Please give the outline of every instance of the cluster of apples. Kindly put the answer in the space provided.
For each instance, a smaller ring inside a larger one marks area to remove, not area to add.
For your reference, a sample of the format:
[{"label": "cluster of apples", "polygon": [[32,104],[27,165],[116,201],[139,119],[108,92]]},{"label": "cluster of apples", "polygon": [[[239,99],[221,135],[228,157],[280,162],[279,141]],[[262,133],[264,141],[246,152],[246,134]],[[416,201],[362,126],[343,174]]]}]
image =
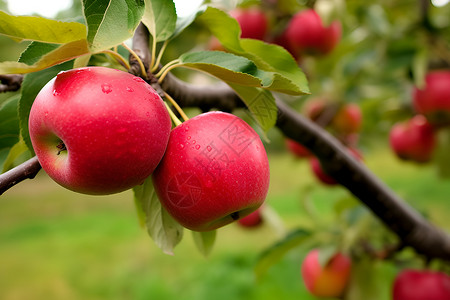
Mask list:
[{"label": "cluster of apples", "polygon": [[389,134],[389,140],[391,147],[394,152],[400,159],[420,163],[425,163],[432,160],[434,151],[437,145],[436,133],[439,129],[450,125],[450,70],[435,70],[427,73],[425,77],[425,84],[423,88],[414,87],[412,96],[413,106],[416,113],[412,118],[406,121],[394,124]]},{"label": "cluster of apples", "polygon": [[208,231],[218,228],[248,215],[262,205],[267,194],[269,182],[269,166],[266,152],[258,135],[246,122],[232,114],[220,112],[208,112],[196,116],[173,128],[167,108],[158,93],[143,79],[122,71],[103,67],[86,67],[62,72],[46,84],[38,94],[32,106],[29,117],[29,132],[33,148],[42,167],[49,176],[62,186],[75,192],[98,195],[117,193],[141,184],[151,175],[155,190],[163,206],[182,226],[197,231]]},{"label": "cluster of apples", "polygon": [[[277,44],[285,48],[299,62],[302,56],[311,55],[325,55],[331,52],[336,46],[340,40],[342,34],[341,23],[335,19],[329,26],[325,26],[320,16],[315,10],[310,8],[302,10],[293,15],[281,33],[275,33],[270,31],[270,22],[268,14],[258,6],[253,6],[244,8],[240,7],[230,11],[230,15],[236,19],[240,26],[241,30],[241,38],[248,38],[262,40],[268,42]],[[214,50],[225,50],[216,38],[212,38],[209,45],[209,49]]]},{"label": "cluster of apples", "polygon": [[[323,98],[314,98],[305,103],[303,111],[304,115],[315,122],[319,122],[324,115],[331,111],[332,115],[327,122],[326,129],[344,143],[347,147],[349,153],[359,160],[362,160],[362,156],[356,147],[358,139],[358,135],[361,129],[362,123],[362,113],[360,107],[355,103],[344,103],[336,109],[332,108],[336,105],[331,103]],[[318,180],[325,185],[337,185],[336,180],[327,174],[323,169],[319,160],[305,147],[297,142],[287,138],[286,137],[285,142],[286,147],[295,157],[309,160],[311,170]]]}]

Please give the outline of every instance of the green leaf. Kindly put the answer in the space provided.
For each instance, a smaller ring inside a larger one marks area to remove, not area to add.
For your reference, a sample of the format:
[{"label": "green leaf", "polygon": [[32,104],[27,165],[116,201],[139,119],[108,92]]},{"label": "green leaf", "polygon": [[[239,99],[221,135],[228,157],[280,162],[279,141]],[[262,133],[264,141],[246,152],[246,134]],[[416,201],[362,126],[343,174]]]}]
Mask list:
[{"label": "green leaf", "polygon": [[311,232],[304,229],[297,229],[289,234],[282,240],[278,242],[274,245],[262,252],[257,261],[255,268],[256,277],[261,278],[271,266],[280,260],[287,252],[296,247],[308,241],[311,236]]},{"label": "green leaf", "polygon": [[246,86],[260,87],[262,84],[262,78],[267,78],[266,74],[258,69],[254,63],[246,58],[229,53],[227,53],[220,51],[199,51],[201,52],[186,53],[180,56],[181,66],[203,71],[212,75],[226,82],[229,82]]},{"label": "green leaf", "polygon": [[391,262],[385,262],[368,258],[363,258],[352,262],[352,267],[349,285],[348,285],[345,297],[346,300],[359,300],[361,299],[368,300],[391,299],[392,287],[392,283],[396,274],[396,270],[394,266]]},{"label": "green leaf", "polygon": [[417,52],[414,56],[412,63],[412,74],[414,79],[414,83],[417,88],[422,89],[424,88],[425,84],[425,77],[428,67],[428,63],[429,55],[428,51],[425,48],[418,51]]},{"label": "green leaf", "polygon": [[238,84],[227,83],[238,95],[248,108],[253,117],[255,118],[259,126],[266,132],[275,125],[277,118],[277,107],[273,96],[270,91],[265,90],[260,88],[249,87],[245,87]]},{"label": "green leaf", "polygon": [[[49,47],[36,45],[29,51],[34,53],[32,54],[26,54],[26,58],[22,59],[27,62],[27,63],[19,62],[0,62],[0,74],[24,74],[39,71],[76,58],[89,53],[87,42],[84,38],[83,40],[71,42],[60,46],[54,50],[42,56],[45,50],[51,49]],[[38,61],[31,65],[27,64],[28,62],[37,60]]]},{"label": "green leaf", "polygon": [[191,24],[199,15],[203,14],[206,9],[207,6],[203,5],[194,10],[189,15],[181,17],[177,17],[175,29],[173,33],[170,38],[174,38],[175,37]]},{"label": "green leaf", "polygon": [[145,5],[143,0],[82,0],[83,11],[88,29],[87,38],[91,52],[98,52],[118,45],[132,36],[142,17]]},{"label": "green leaf", "polygon": [[211,7],[208,7],[203,14],[198,17],[198,20],[204,24],[210,31],[220,42],[227,50],[237,53],[243,53],[244,49],[241,47],[239,39],[241,32],[239,24],[236,20],[230,16],[225,12],[219,9]]},{"label": "green leaf", "polygon": [[216,237],[216,230],[211,230],[213,231],[201,232],[192,231],[193,239],[199,251],[206,257],[211,253]]},{"label": "green leaf", "polygon": [[43,56],[52,51],[55,50],[61,46],[59,44],[55,44],[38,42],[31,42],[28,46],[21,54],[18,61],[22,63],[24,63],[31,66],[38,62],[42,57]]},{"label": "green leaf", "polygon": [[32,153],[34,153],[29,135],[28,126],[29,113],[35,98],[44,85],[46,84],[61,71],[71,69],[73,66],[73,62],[66,62],[66,63],[55,66],[36,72],[25,75],[24,79],[22,83],[20,100],[19,101],[19,109],[20,131],[22,137],[27,146]]},{"label": "green leaf", "polygon": [[274,44],[268,44],[262,41],[253,39],[241,39],[241,45],[245,52],[244,56],[255,62],[259,69],[266,71],[274,72],[273,83],[266,88],[288,94],[297,95],[310,93],[307,79],[303,71],[298,66],[294,58],[284,48]]},{"label": "green leaf", "polygon": [[150,33],[157,42],[164,41],[171,37],[175,31],[176,27],[177,18],[175,6],[173,0],[145,0],[145,11],[143,16],[142,21],[148,29]]},{"label": "green leaf", "polygon": [[150,177],[141,185],[133,188],[136,202],[141,204],[146,216],[146,222],[147,230],[150,236],[162,251],[167,254],[173,255],[173,248],[182,240],[183,234],[183,227],[171,217],[167,211],[162,207],[160,202],[157,197],[152,184],[151,177]]},{"label": "green leaf", "polygon": [[18,158],[24,153],[29,150],[28,149],[28,148],[22,139],[20,139],[19,142],[14,145],[10,150],[8,154],[3,161],[0,156],[0,170],[2,170],[2,174],[3,173],[12,168],[15,161]]},{"label": "green leaf", "polygon": [[282,47],[274,44],[269,44],[262,41],[251,39],[240,39],[241,30],[237,21],[233,18],[223,11],[209,6],[204,13],[198,17],[227,50],[237,55],[245,57],[253,62],[260,71],[265,71],[264,77],[262,77],[264,87],[271,90],[294,95],[300,95],[309,93],[308,83],[306,77],[291,54]]},{"label": "green leaf", "polygon": [[15,145],[19,140],[20,134],[19,119],[17,110],[18,108],[18,102],[21,95],[15,95],[7,101],[0,106],[0,151],[7,149],[7,151]]},{"label": "green leaf", "polygon": [[42,42],[51,43],[63,44],[87,38],[86,37],[86,26],[80,23],[74,22],[64,22],[47,19],[42,17],[20,16],[12,16],[0,10],[0,18],[3,22],[0,22],[0,33],[19,41],[24,40],[38,41]]}]

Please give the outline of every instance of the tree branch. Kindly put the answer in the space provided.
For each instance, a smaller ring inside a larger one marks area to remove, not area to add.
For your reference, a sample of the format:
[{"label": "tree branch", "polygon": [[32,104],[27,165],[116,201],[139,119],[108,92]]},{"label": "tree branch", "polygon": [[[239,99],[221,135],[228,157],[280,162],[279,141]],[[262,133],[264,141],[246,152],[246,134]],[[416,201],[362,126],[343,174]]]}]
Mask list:
[{"label": "tree branch", "polygon": [[[290,138],[304,145],[320,159],[326,172],[345,187],[372,211],[375,215],[401,239],[404,244],[412,247],[419,253],[431,258],[439,258],[450,262],[450,236],[431,224],[391,190],[366,167],[355,159],[337,139],[319,126],[292,109],[281,100],[277,100],[278,114],[276,125],[286,137]],[[225,85],[211,86],[197,86],[184,82],[169,74],[161,84],[161,88],[177,100],[179,105],[185,107],[199,107],[205,110],[216,108],[227,111],[240,107],[244,107],[243,103],[230,87]],[[136,33],[134,40],[145,38]],[[141,52],[148,52],[148,49],[140,49]],[[140,43],[133,46],[144,45]]]},{"label": "tree branch", "polygon": [[14,74],[12,75],[6,74],[8,75],[1,75],[0,73],[0,93],[14,91],[16,91],[20,89],[22,81],[23,81],[23,75]]},{"label": "tree branch", "polygon": [[36,156],[27,161],[12,169],[0,175],[0,196],[7,190],[17,184],[26,179],[31,179],[35,177],[40,170],[41,166]]}]

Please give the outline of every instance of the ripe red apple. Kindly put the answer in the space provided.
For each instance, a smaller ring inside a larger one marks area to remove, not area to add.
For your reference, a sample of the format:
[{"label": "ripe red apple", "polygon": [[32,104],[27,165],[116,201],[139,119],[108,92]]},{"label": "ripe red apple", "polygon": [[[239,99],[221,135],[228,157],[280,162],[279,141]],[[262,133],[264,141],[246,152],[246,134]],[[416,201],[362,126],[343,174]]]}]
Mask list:
[{"label": "ripe red apple", "polygon": [[441,272],[430,271],[426,270],[421,270],[405,269],[397,275],[393,285],[393,300],[446,300],[450,299],[450,276]]},{"label": "ripe red apple", "polygon": [[420,163],[428,162],[432,157],[436,142],[434,130],[425,117],[421,115],[417,115],[407,121],[400,123],[396,123],[391,129],[389,136],[390,145],[394,152],[400,159],[414,161]]},{"label": "ripe red apple", "polygon": [[450,124],[450,70],[436,70],[428,73],[425,78],[425,85],[423,89],[420,89],[416,87],[413,90],[413,104],[415,109],[418,113],[426,116],[430,123],[440,125]]},{"label": "ripe red apple", "polygon": [[287,138],[285,140],[285,144],[288,150],[292,153],[297,157],[299,158],[303,158],[311,156],[311,152],[305,147],[299,143],[291,139]]},{"label": "ripe red apple", "polygon": [[[337,185],[338,183],[334,178],[329,175],[324,171],[320,162],[318,158],[314,156],[309,159],[311,169],[319,181],[326,185]],[[347,148],[350,153],[356,158],[359,160],[363,159],[362,155],[356,149],[352,148]]]},{"label": "ripe red apple", "polygon": [[259,208],[248,215],[242,218],[237,221],[240,226],[247,228],[252,228],[260,226],[263,222],[262,212],[263,206],[260,206]]},{"label": "ripe red apple", "polygon": [[323,98],[312,98],[307,101],[303,106],[302,111],[305,116],[314,121],[317,121],[320,117],[329,104],[330,105],[329,101],[328,101]]},{"label": "ripe red apple", "polygon": [[344,292],[350,277],[351,269],[351,259],[345,255],[339,252],[332,256],[328,262],[324,265],[321,265],[319,261],[319,250],[315,249],[308,253],[303,262],[301,268],[301,274],[306,286],[307,290],[312,294],[319,297],[340,297]]},{"label": "ripe red apple", "polygon": [[237,20],[241,28],[241,38],[249,38],[253,39],[264,40],[266,36],[268,29],[268,19],[265,13],[259,7],[254,6],[247,8],[238,8],[230,12],[230,15]]},{"label": "ripe red apple", "polygon": [[31,108],[29,120],[29,128],[32,145],[40,163],[47,174],[61,185],[73,191],[89,194],[108,194],[120,192],[142,183],[154,170],[164,154],[169,137],[171,126],[170,118],[162,100],[152,87],[142,79],[125,72],[103,67],[87,67],[61,72],[46,84],[38,94]]},{"label": "ripe red apple", "polygon": [[218,112],[207,112],[199,115],[186,121],[172,130],[166,152],[161,162],[153,174],[153,180],[156,192],[162,204],[175,220],[185,227],[195,231],[208,231],[218,228],[241,218],[256,210],[264,201],[267,194],[269,183],[269,166],[266,152],[258,135],[250,126],[237,116],[228,113]]},{"label": "ripe red apple", "polygon": [[355,103],[348,103],[339,108],[331,123],[331,125],[335,131],[341,134],[353,134],[359,132],[361,128],[362,122],[362,113],[360,107]]},{"label": "ripe red apple", "polygon": [[290,21],[285,31],[282,35],[288,45],[287,50],[291,52],[295,58],[302,54],[328,54],[335,48],[341,37],[341,25],[339,21],[334,21],[327,27],[325,27],[319,15],[312,9],[306,9],[295,14]]}]

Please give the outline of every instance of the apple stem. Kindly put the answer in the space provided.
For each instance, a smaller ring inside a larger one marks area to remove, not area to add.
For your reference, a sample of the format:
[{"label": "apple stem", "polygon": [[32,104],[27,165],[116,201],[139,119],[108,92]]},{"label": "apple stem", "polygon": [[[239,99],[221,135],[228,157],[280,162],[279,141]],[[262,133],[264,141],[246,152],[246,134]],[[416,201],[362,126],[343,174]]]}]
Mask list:
[{"label": "apple stem", "polygon": [[123,66],[128,70],[131,68],[129,64],[121,55],[114,51],[110,50],[105,50],[101,51],[101,52],[109,55],[113,57]]},{"label": "apple stem", "polygon": [[174,106],[177,111],[182,117],[184,120],[185,121],[189,120],[189,118],[182,109],[172,97],[164,91],[164,97]]},{"label": "apple stem", "polygon": [[134,58],[135,58],[139,65],[141,70],[141,75],[142,73],[143,78],[147,80],[148,79],[148,75],[145,67],[144,64],[141,59],[134,50],[133,50],[124,43],[122,43],[122,46],[127,49]]},{"label": "apple stem", "polygon": [[56,147],[58,150],[57,156],[58,154],[59,156],[62,151],[66,151],[67,149],[65,145],[61,140],[60,142]]},{"label": "apple stem", "polygon": [[161,62],[162,56],[168,44],[168,40],[166,40],[163,44],[158,54],[158,56],[154,64],[151,69],[151,71],[152,73],[158,70],[159,66]]},{"label": "apple stem", "polygon": [[165,104],[169,114],[171,118],[175,125],[176,126],[181,125],[179,124],[183,124],[182,123],[173,112],[165,101],[164,100],[164,104]]}]

